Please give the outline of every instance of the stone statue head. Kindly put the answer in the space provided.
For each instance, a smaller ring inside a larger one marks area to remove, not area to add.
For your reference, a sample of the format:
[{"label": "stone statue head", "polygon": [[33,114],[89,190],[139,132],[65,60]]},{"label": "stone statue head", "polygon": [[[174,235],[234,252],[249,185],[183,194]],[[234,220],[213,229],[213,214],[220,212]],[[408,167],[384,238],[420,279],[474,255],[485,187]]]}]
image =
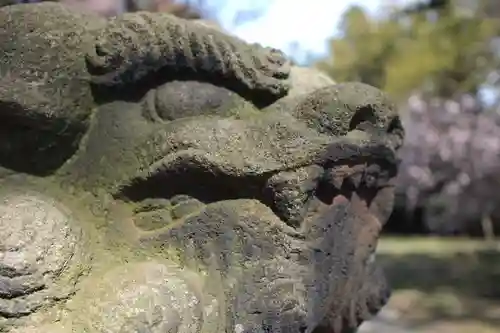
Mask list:
[{"label": "stone statue head", "polygon": [[53,3],[12,5],[0,8],[0,323],[6,332],[181,332],[185,333],[252,332],[348,332],[382,308],[390,292],[374,257],[378,236],[391,211],[397,166],[396,153],[404,135],[394,107],[378,89],[359,83],[334,84],[326,79],[315,80],[315,70],[298,69],[278,50],[251,44],[208,27],[161,13],[138,12],[106,19]]}]

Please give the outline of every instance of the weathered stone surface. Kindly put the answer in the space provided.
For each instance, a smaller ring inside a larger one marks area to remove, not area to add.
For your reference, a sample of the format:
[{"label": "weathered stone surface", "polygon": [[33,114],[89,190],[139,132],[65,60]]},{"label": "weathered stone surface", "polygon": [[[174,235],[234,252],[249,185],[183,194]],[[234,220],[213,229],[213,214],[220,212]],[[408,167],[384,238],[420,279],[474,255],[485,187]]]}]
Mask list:
[{"label": "weathered stone surface", "polygon": [[44,194],[43,187],[25,179],[21,180],[9,178],[0,180],[0,228],[2,235],[0,242],[0,318],[0,328],[11,325],[36,312],[70,298],[74,294],[79,277],[86,271],[90,259],[85,248],[86,239],[80,222],[69,209],[49,195]]},{"label": "weathered stone surface", "polygon": [[213,78],[217,77],[220,84],[224,84],[248,97],[253,96],[256,101],[285,96],[288,91],[289,62],[279,50],[250,45],[240,40],[213,29],[207,29],[199,25],[166,13],[136,12],[109,19],[96,42],[94,51],[87,55],[89,70],[93,75],[93,82],[98,85],[111,86],[126,86],[137,82],[150,76],[163,69],[171,76],[194,76],[198,78],[208,74]]},{"label": "weathered stone surface", "polygon": [[357,83],[332,85],[328,82],[306,84],[305,72],[290,78],[289,62],[280,51],[252,45],[220,32],[163,14],[133,13],[107,20],[69,10],[61,5],[45,3],[0,8],[0,206],[0,329],[8,332],[84,332],[95,333],[154,332],[203,333],[236,332],[349,332],[381,308],[390,292],[374,258],[379,233],[392,209],[397,164],[396,153],[403,135],[397,114],[380,90]]},{"label": "weathered stone surface", "polygon": [[144,99],[142,109],[145,115],[157,121],[170,121],[182,118],[199,116],[203,115],[210,116],[231,116],[236,115],[235,110],[246,111],[250,113],[254,110],[252,104],[248,102],[237,94],[227,89],[209,83],[193,81],[174,81],[165,84],[156,89],[150,90]]},{"label": "weathered stone surface", "polygon": [[19,318],[30,314],[47,304],[53,303],[58,299],[67,298],[75,290],[69,286],[57,286],[61,279],[61,275],[71,263],[81,258],[81,247],[82,237],[80,228],[68,213],[49,198],[39,194],[15,189],[8,185],[2,188],[0,202],[0,226],[2,233],[0,256],[0,312],[3,318]]},{"label": "weathered stone surface", "polygon": [[283,171],[275,174],[267,180],[266,189],[269,194],[269,201],[274,203],[275,213],[284,221],[288,224],[298,228],[304,219],[307,212],[310,201],[314,194],[318,183],[323,174],[323,169],[316,165],[312,166],[305,167],[292,171]]},{"label": "weathered stone surface", "polygon": [[293,65],[290,70],[290,89],[287,95],[273,104],[272,108],[280,110],[287,111],[294,109],[298,103],[302,100],[304,96],[324,87],[335,85],[335,81],[319,70],[314,68],[304,67]]},{"label": "weathered stone surface", "polygon": [[2,51],[0,55],[0,112],[2,119],[0,126],[0,164],[23,172],[29,164],[29,171],[44,174],[58,167],[74,153],[78,146],[78,142],[86,129],[89,117],[95,105],[89,83],[90,77],[86,70],[85,59],[86,48],[91,47],[97,30],[103,29],[105,22],[102,18],[84,15],[57,4],[40,4],[38,5],[18,5],[3,7],[0,11],[0,20],[2,28],[0,35],[0,43]]},{"label": "weathered stone surface", "polygon": [[[330,86],[319,89],[310,94],[301,101],[293,110],[293,115],[315,129],[319,132],[334,136],[342,136],[366,123],[378,127],[386,127],[383,129],[388,130],[393,124],[393,120],[397,121],[398,117],[394,106],[382,92],[375,88],[361,83],[342,83]],[[395,124],[399,129],[401,124]]]},{"label": "weathered stone surface", "polygon": [[11,333],[45,333],[49,332],[54,333],[67,333],[72,332],[70,328],[61,327],[60,325],[56,324],[46,324],[48,325],[38,326],[32,326],[19,328],[15,328],[9,331]]},{"label": "weathered stone surface", "polygon": [[[224,197],[242,197],[261,190],[248,183],[264,182],[267,175],[276,171],[312,164],[318,155],[329,142],[329,137],[320,135],[292,117],[270,112],[260,113],[254,110],[254,114],[235,117],[207,117],[185,118],[165,123],[155,123],[144,117],[138,106],[128,103],[119,102],[102,108],[95,116],[96,124],[90,130],[85,149],[60,171],[70,177],[68,181],[90,188],[106,188],[111,191],[130,192],[134,199],[139,199],[144,191],[167,197],[178,194],[188,194],[209,200],[217,200],[217,195]],[[111,143],[103,146],[102,141]],[[115,169],[120,164],[120,170]]]},{"label": "weathered stone surface", "polygon": [[296,96],[302,94],[308,94],[314,91],[325,87],[334,85],[335,81],[326,74],[319,70],[314,68],[297,66],[292,66],[290,71],[290,75],[291,87],[287,97]]},{"label": "weathered stone surface", "polygon": [[89,332],[116,332],[131,333],[143,331],[155,333],[172,332],[199,332],[203,311],[200,303],[201,295],[197,295],[183,276],[183,272],[176,266],[163,264],[159,262],[149,261],[151,262],[126,264],[108,272],[94,281],[95,293],[88,294],[83,305],[88,307],[84,318],[78,318],[84,323],[83,327]]}]

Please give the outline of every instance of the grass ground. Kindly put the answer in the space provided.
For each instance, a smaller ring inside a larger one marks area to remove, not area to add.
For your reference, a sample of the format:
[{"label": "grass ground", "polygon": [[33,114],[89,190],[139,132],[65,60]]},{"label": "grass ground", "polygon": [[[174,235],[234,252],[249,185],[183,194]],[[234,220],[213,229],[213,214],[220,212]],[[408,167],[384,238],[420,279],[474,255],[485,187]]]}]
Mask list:
[{"label": "grass ground", "polygon": [[426,333],[438,332],[443,333],[500,333],[500,246],[492,246],[481,240],[426,238],[399,238],[386,236],[379,242],[378,259],[383,265],[393,288],[393,295],[387,307],[398,313],[401,319],[417,332]]}]

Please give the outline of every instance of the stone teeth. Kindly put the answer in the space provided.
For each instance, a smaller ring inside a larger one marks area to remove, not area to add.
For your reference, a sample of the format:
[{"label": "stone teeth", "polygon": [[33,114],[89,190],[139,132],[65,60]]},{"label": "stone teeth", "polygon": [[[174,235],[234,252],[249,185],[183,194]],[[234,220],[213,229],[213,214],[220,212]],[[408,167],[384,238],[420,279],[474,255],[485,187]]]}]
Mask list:
[{"label": "stone teeth", "polygon": [[354,186],[354,187],[358,188],[360,185],[363,177],[362,173],[353,173],[349,178],[351,182]]},{"label": "stone teeth", "polygon": [[353,171],[350,167],[343,165],[334,168],[330,170],[331,176],[330,180],[332,184],[335,188],[339,189],[342,187],[344,179],[345,179],[351,175]]}]

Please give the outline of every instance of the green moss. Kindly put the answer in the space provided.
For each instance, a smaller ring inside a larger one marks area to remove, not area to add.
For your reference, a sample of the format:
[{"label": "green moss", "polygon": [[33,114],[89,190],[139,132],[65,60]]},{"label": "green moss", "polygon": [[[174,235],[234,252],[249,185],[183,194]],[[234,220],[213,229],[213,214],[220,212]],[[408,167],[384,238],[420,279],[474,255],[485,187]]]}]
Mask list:
[{"label": "green moss", "polygon": [[172,222],[171,209],[167,208],[159,209],[153,211],[145,212],[135,216],[134,221],[135,225],[142,230],[148,231],[162,228],[171,223]]}]

